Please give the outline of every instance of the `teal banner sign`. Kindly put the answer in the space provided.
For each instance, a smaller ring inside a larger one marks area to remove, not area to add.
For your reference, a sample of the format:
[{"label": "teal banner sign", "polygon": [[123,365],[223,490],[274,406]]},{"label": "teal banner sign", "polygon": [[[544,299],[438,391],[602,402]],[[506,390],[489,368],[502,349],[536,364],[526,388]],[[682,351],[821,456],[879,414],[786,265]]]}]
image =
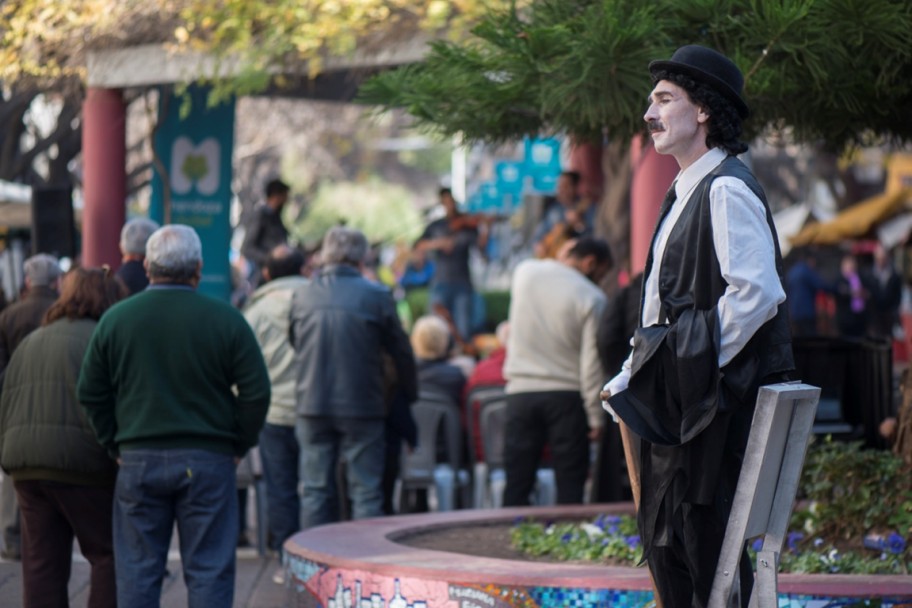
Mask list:
[{"label": "teal banner sign", "polygon": [[557,138],[527,138],[524,142],[524,157],[527,174],[532,176],[532,185],[536,191],[544,193],[553,193],[556,189],[557,178],[561,171],[560,147],[561,143]]},{"label": "teal banner sign", "polygon": [[[209,108],[207,104],[208,88],[193,85],[186,94],[190,96],[191,112],[182,118],[180,111],[183,99],[163,90],[159,106],[159,124],[153,144],[161,164],[154,171],[149,216],[160,223],[185,224],[195,229],[202,241],[203,267],[199,292],[229,301],[231,292],[229,253],[231,230],[229,215],[231,198],[232,157],[235,105],[233,101]],[[161,174],[160,167],[164,168],[166,175]]]}]

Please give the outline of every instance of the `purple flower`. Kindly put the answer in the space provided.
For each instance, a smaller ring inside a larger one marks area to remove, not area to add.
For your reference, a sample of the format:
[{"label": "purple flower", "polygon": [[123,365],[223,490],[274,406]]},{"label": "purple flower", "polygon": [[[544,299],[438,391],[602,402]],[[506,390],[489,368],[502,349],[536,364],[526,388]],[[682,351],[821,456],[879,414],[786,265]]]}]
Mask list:
[{"label": "purple flower", "polygon": [[607,528],[607,533],[610,535],[614,535],[618,534],[619,530],[618,526],[613,524],[612,524]]},{"label": "purple flower", "polygon": [[763,544],[763,538],[761,537],[757,537],[752,544],[752,548],[755,552],[759,552],[762,548]]},{"label": "purple flower", "polygon": [[639,546],[640,542],[640,535],[632,535],[625,538],[625,542],[630,549],[635,549]]},{"label": "purple flower", "polygon": [[565,533],[561,538],[561,542],[563,543],[567,543],[572,539],[572,535],[569,533]]},{"label": "purple flower", "polygon": [[618,525],[621,521],[621,517],[616,515],[609,515],[605,517],[605,519],[606,523],[611,524]]},{"label": "purple flower", "polygon": [[814,547],[820,548],[824,543],[823,539],[818,537],[814,541]]},{"label": "purple flower", "polygon": [[892,532],[888,537],[886,541],[886,546],[892,554],[900,554],[905,550],[906,544],[905,538],[896,532]]},{"label": "purple flower", "polygon": [[797,543],[801,541],[804,537],[803,533],[797,532],[789,532],[787,538],[787,545],[788,549],[794,553],[798,553],[797,547]]},{"label": "purple flower", "polygon": [[602,530],[606,529],[605,528],[605,514],[600,514],[593,523],[595,526]]}]

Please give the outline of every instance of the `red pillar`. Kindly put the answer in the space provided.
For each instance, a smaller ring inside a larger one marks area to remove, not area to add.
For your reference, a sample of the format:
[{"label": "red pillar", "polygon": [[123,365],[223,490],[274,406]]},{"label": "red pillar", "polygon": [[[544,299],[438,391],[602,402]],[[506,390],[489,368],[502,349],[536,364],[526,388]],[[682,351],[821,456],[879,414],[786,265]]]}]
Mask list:
[{"label": "red pillar", "polygon": [[650,141],[645,141],[641,136],[633,140],[631,150],[633,171],[631,191],[630,270],[632,276],[643,270],[657,219],[660,205],[667,191],[680,169],[673,156],[657,154]]},{"label": "red pillar", "polygon": [[84,202],[82,218],[82,264],[88,267],[108,264],[114,269],[120,266],[119,235],[125,220],[126,176],[126,108],[121,91],[112,89],[89,88],[83,107],[83,128],[82,143],[83,165],[83,190]]}]

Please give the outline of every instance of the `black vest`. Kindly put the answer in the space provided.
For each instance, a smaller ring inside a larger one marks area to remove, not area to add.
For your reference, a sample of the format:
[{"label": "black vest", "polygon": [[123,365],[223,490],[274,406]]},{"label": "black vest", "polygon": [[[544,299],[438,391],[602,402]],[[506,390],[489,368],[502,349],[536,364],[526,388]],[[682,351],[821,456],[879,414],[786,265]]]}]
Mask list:
[{"label": "black vest", "polygon": [[[782,284],[783,267],[776,231],[765,195],[760,185],[744,164],[734,156],[729,156],[700,182],[669,235],[658,277],[659,294],[663,310],[669,322],[674,323],[683,311],[690,308],[706,311],[714,309],[728,285],[722,275],[714,246],[710,207],[710,191],[712,182],[719,176],[730,176],[741,180],[753,191],[763,204],[774,244],[776,269]],[[785,302],[778,306],[777,314],[761,327],[734,359],[722,369],[724,383],[738,403],[720,405],[722,410],[749,402],[751,406],[761,382],[769,376],[794,371],[794,363],[787,309]]]}]

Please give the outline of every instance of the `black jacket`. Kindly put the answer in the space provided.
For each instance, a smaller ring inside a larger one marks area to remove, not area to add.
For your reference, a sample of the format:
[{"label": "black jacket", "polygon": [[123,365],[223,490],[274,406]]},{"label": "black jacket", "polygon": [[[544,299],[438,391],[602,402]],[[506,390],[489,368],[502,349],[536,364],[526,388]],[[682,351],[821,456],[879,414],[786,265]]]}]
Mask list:
[{"label": "black jacket", "polygon": [[48,286],[38,286],[30,288],[20,300],[4,309],[0,315],[0,370],[5,369],[9,362],[15,349],[26,336],[40,326],[45,313],[56,300],[59,294]]},{"label": "black jacket", "polygon": [[241,249],[241,253],[246,259],[254,264],[259,268],[265,265],[272,249],[276,246],[287,242],[288,233],[282,221],[281,214],[265,204],[260,204],[255,208],[247,225],[244,240]]}]

